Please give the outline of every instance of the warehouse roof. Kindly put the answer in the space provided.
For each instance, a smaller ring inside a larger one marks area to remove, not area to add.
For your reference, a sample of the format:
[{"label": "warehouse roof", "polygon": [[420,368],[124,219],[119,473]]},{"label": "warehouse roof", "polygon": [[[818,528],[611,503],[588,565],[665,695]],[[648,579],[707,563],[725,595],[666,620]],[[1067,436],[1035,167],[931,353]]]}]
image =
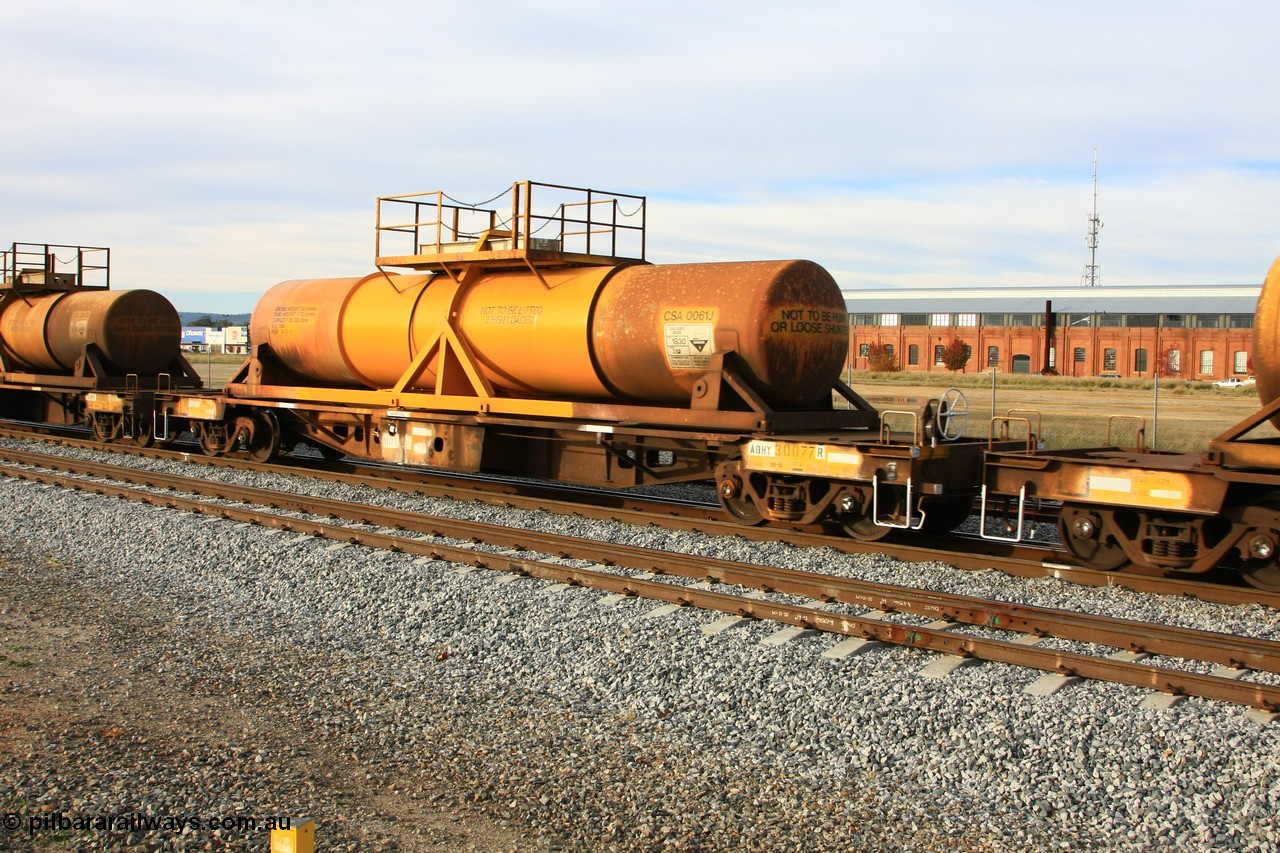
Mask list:
[{"label": "warehouse roof", "polygon": [[1136,285],[1132,286],[1004,287],[976,289],[953,288],[852,290],[842,291],[850,313],[1005,312],[1043,312],[1046,300],[1051,301],[1053,313],[1255,313],[1261,285]]}]

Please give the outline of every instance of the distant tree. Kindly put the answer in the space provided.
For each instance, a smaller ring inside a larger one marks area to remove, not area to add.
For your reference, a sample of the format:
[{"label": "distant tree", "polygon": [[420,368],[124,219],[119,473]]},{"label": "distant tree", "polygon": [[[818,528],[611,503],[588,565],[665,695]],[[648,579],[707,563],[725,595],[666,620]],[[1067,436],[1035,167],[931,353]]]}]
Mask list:
[{"label": "distant tree", "polygon": [[218,328],[222,328],[223,324],[221,321],[217,321],[208,315],[204,315],[192,321],[190,325],[194,327]]},{"label": "distant tree", "polygon": [[895,356],[886,345],[879,343],[872,343],[868,348],[868,367],[874,372],[896,372],[902,370]]},{"label": "distant tree", "polygon": [[971,356],[971,349],[962,338],[956,337],[942,351],[942,363],[949,371],[963,371]]},{"label": "distant tree", "polygon": [[1180,375],[1180,354],[1177,346],[1171,346],[1166,349],[1157,353],[1155,357],[1155,368],[1157,375],[1163,378]]}]

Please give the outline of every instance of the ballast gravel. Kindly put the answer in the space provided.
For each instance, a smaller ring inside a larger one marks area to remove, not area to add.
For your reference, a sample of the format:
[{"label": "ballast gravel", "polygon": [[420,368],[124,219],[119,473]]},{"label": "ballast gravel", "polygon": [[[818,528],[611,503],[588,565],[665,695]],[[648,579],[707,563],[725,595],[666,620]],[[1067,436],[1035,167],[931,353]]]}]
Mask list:
[{"label": "ballast gravel", "polygon": [[[837,663],[819,656],[840,638],[811,634],[775,647],[760,642],[781,626],[753,622],[710,637],[699,630],[721,615],[686,609],[651,618],[656,602],[605,603],[605,595],[392,554],[0,477],[0,692],[0,849],[269,849],[268,833],[225,818],[283,816],[316,820],[318,850],[1276,850],[1280,840],[1280,723],[1264,724],[1236,706],[1190,698],[1165,711],[1139,707],[1146,690],[1085,681],[1043,698],[1023,692],[1040,674],[988,662],[964,666],[942,681],[919,676],[934,654],[883,646]],[[240,482],[672,549],[1277,639],[1280,613],[1261,606],[1229,607],[923,564],[624,525],[175,463],[136,460],[129,464]],[[61,828],[59,819],[108,815],[199,818],[199,825]]]}]

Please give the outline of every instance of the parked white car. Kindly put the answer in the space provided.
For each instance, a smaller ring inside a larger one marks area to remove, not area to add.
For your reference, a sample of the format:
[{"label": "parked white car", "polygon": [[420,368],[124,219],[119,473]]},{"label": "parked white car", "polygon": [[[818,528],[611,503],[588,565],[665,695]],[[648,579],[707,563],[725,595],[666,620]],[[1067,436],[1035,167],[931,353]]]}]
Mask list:
[{"label": "parked white car", "polygon": [[1228,377],[1213,383],[1214,387],[1227,388],[1236,388],[1246,386],[1250,386],[1256,384],[1255,378],[1251,376],[1243,380],[1236,377]]}]

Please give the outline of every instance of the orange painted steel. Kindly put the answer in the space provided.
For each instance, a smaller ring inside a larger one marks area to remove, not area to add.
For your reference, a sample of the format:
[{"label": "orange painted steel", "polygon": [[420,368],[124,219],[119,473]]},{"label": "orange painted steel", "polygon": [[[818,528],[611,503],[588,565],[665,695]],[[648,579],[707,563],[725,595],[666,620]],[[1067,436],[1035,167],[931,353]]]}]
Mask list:
[{"label": "orange painted steel", "polygon": [[[714,354],[736,350],[769,402],[786,405],[813,402],[829,393],[844,361],[848,322],[838,285],[820,266],[804,261],[658,266],[642,264],[470,272],[459,281],[445,275],[374,274],[361,278],[288,281],[274,287],[257,303],[251,323],[251,338],[303,379],[327,385],[429,391],[435,388],[442,340],[451,340],[492,387],[513,396],[688,401],[695,383],[711,369]],[[425,360],[420,372],[409,371],[416,359]]]},{"label": "orange painted steel", "polygon": [[[1263,409],[1280,398],[1280,257],[1272,266],[1263,284],[1256,310],[1254,326],[1254,368],[1260,400]],[[1280,414],[1272,418],[1272,423],[1280,429]]]},{"label": "orange painted steel", "polygon": [[714,354],[736,351],[764,399],[773,405],[798,406],[826,401],[845,361],[848,344],[848,319],[840,287],[823,267],[806,260],[631,266],[619,272],[604,288],[592,316],[594,354],[603,376],[619,396],[647,400],[687,400],[695,383],[711,369]]},{"label": "orange painted steel", "polygon": [[181,335],[180,318],[171,303],[164,296],[149,290],[67,292],[12,299],[0,309],[0,337],[7,362],[22,369],[60,373],[73,371],[87,344],[94,344],[108,360],[124,372],[152,374],[165,370],[179,354]]}]

